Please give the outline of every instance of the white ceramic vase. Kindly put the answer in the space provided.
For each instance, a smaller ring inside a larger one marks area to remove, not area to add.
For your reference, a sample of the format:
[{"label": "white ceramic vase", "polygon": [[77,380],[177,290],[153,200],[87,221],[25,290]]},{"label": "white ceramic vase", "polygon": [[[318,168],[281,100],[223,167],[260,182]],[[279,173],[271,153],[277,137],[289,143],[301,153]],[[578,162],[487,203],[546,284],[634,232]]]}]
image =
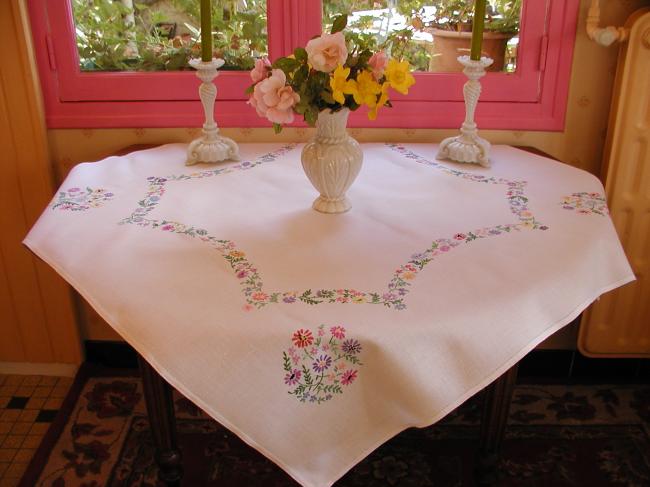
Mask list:
[{"label": "white ceramic vase", "polygon": [[348,211],[351,207],[350,200],[346,197],[346,193],[361,169],[363,154],[359,143],[348,135],[346,128],[349,112],[348,107],[335,112],[328,110],[320,111],[316,126],[316,135],[304,147],[301,156],[303,168],[312,185],[319,191],[320,195],[314,202],[312,206],[315,210],[325,213],[342,213]]}]

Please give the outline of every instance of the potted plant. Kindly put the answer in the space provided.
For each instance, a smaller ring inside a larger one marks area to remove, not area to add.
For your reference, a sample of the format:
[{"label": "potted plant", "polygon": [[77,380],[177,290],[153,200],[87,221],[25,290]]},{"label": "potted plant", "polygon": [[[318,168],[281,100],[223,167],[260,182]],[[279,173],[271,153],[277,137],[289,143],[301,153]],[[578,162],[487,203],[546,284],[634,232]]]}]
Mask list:
[{"label": "potted plant", "polygon": [[[416,28],[420,28],[433,35],[433,43],[429,49],[431,56],[429,70],[446,72],[455,71],[462,71],[463,67],[457,61],[457,57],[469,53],[470,47],[474,8],[473,1],[459,0],[436,0],[427,3],[435,5],[435,18],[426,22],[415,16],[413,24]],[[518,33],[521,7],[521,0],[488,0],[483,39],[482,55],[492,58],[494,62],[488,70],[493,71],[503,71],[507,42]]]}]

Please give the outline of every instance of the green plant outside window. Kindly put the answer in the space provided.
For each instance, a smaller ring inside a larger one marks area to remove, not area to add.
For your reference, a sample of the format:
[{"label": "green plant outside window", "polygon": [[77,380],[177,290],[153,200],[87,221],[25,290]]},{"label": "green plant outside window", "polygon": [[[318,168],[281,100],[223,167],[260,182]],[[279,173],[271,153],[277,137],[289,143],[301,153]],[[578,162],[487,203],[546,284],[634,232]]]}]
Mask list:
[{"label": "green plant outside window", "polygon": [[[188,60],[193,57],[200,57],[200,8],[198,0],[72,0],[80,67],[82,71],[168,71],[189,69]],[[253,68],[255,57],[264,56],[268,53],[266,10],[266,0],[214,0],[212,15],[214,55],[227,61],[222,69],[247,70]]]},{"label": "green plant outside window", "polygon": [[[341,13],[347,14],[349,19],[348,24],[353,36],[361,37],[375,49],[383,46],[388,50],[396,46],[404,50],[404,56],[417,71],[434,71],[436,56],[441,56],[439,46],[434,46],[436,42],[435,29],[450,31],[471,31],[474,6],[472,0],[323,0],[323,30],[328,31],[334,18]],[[485,31],[502,34],[504,64],[498,69],[512,73],[516,68],[516,53],[522,0],[488,0],[487,15],[485,26]],[[459,54],[463,54],[463,50],[453,52],[454,59]],[[443,40],[439,40],[437,44],[442,45]]]}]

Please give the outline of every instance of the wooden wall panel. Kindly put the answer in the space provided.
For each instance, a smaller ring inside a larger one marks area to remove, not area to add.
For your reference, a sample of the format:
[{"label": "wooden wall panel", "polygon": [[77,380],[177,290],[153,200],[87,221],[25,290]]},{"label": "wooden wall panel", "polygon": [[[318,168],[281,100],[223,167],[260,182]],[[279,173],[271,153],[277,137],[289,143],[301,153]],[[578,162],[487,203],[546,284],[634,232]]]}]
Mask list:
[{"label": "wooden wall panel", "polygon": [[3,321],[0,327],[0,357],[8,361],[20,361],[24,356],[24,351],[22,345],[22,340],[19,333],[18,323],[13,304],[10,298],[10,290],[6,270],[4,266],[4,258],[0,251],[0,315]]},{"label": "wooden wall panel", "polygon": [[3,34],[2,62],[0,62],[0,186],[0,282],[0,310],[12,310],[3,315],[0,330],[0,361],[81,363],[81,349],[69,287],[51,270],[30,253],[20,242],[51,199],[54,191],[42,110],[36,75],[24,0],[2,0],[0,4],[0,30]]}]

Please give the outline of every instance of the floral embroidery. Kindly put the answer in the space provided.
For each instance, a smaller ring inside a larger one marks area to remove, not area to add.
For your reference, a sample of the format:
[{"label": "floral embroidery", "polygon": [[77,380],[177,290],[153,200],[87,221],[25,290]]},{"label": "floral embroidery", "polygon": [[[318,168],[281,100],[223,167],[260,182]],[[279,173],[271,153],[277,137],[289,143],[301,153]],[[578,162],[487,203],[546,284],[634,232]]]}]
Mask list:
[{"label": "floral embroidery", "polygon": [[207,230],[173,221],[148,219],[147,215],[156,207],[165,192],[165,186],[168,182],[211,177],[240,170],[247,170],[274,160],[291,150],[296,146],[286,146],[262,156],[253,162],[247,161],[231,166],[192,173],[186,175],[162,177],[148,177],[149,189],[135,211],[122,222],[184,235],[204,241],[218,251],[229,264],[240,283],[246,302],[242,309],[248,311],[279,303],[290,304],[300,302],[311,305],[326,304],[380,304],[392,309],[401,310],[406,309],[405,298],[420,271],[433,260],[448,253],[461,244],[527,229],[545,231],[548,227],[537,221],[528,207],[528,200],[524,192],[527,182],[510,180],[465,172],[449,168],[437,162],[426,159],[398,144],[386,144],[389,148],[418,163],[440,170],[449,175],[475,182],[505,186],[509,208],[516,218],[516,222],[455,233],[451,238],[440,238],[433,241],[428,248],[413,254],[407,262],[396,269],[390,278],[385,289],[380,291],[363,291],[349,288],[278,291],[273,292],[264,290],[262,277],[258,269],[247,258],[245,252],[237,248],[235,242],[218,238],[209,234]]},{"label": "floral embroidery", "polygon": [[94,189],[87,187],[83,190],[77,187],[73,187],[65,191],[60,191],[51,204],[51,209],[67,210],[74,211],[84,211],[93,208],[101,207],[105,202],[109,201],[113,198],[114,194],[102,188]]},{"label": "floral embroidery", "polygon": [[358,378],[358,367],[362,365],[359,358],[362,348],[358,340],[354,339],[348,339],[341,343],[346,333],[345,328],[340,325],[329,327],[329,338],[324,325],[320,324],[315,335],[311,330],[299,329],[294,332],[291,339],[293,345],[283,352],[284,383],[292,389],[287,392],[302,402],[311,402],[319,404],[333,398],[335,394],[340,394]]},{"label": "floral embroidery", "polygon": [[578,213],[583,214],[597,214],[603,216],[610,215],[604,195],[598,193],[578,192],[564,197],[564,198],[561,204],[564,209],[569,210],[574,210]]}]

